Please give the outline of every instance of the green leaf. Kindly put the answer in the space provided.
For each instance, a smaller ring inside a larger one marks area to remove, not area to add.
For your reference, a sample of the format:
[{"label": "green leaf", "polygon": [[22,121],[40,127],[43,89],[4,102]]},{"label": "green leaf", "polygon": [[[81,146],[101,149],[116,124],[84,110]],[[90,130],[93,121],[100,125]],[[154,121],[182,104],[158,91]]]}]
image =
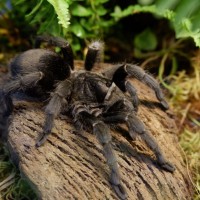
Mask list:
[{"label": "green leaf", "polygon": [[145,30],[136,36],[135,35],[134,42],[134,46],[139,49],[142,50],[149,51],[154,50],[157,46],[157,39],[155,34],[149,29],[145,29]]},{"label": "green leaf", "polygon": [[29,17],[36,13],[40,7],[43,2],[43,0],[40,0],[40,2],[36,4],[36,5],[30,13],[25,16],[28,17]]},{"label": "green leaf", "polygon": [[110,0],[97,0],[93,2],[96,6],[101,5],[99,4],[103,4],[109,1]]},{"label": "green leaf", "polygon": [[152,4],[154,0],[138,0],[138,3],[142,5],[148,5]]},{"label": "green leaf", "polygon": [[168,0],[170,1],[162,0],[157,0],[156,3],[156,13],[160,15],[161,16],[168,18],[171,22],[175,30],[176,34],[176,38],[181,38],[192,37],[196,45],[196,46],[200,47],[200,31],[199,27],[200,23],[199,24],[200,18],[200,14],[197,14],[200,8],[200,1],[198,0],[191,0],[193,1],[184,0],[178,1],[180,0]]},{"label": "green leaf", "polygon": [[77,5],[76,3],[76,5],[72,7],[71,12],[73,16],[85,17],[93,15],[92,14],[92,10],[91,12],[90,8],[87,8],[87,10],[84,6],[80,5]]},{"label": "green leaf", "polygon": [[69,20],[70,20],[69,9],[69,5],[67,1],[65,0],[47,0],[54,8],[57,15],[58,21],[58,23],[62,25],[63,27],[67,29],[70,23]]},{"label": "green leaf", "polygon": [[98,16],[102,16],[106,14],[107,12],[107,10],[103,7],[98,7],[98,9],[96,11]]},{"label": "green leaf", "polygon": [[193,1],[185,0],[155,0],[155,4],[153,4],[149,6],[135,5],[131,5],[126,8],[123,10],[118,6],[115,7],[114,12],[110,15],[117,21],[118,21],[123,18],[136,13],[143,12],[149,12],[158,16],[166,18],[169,20],[174,28],[176,34],[176,38],[179,38],[192,37],[196,45],[196,46],[200,47],[200,16],[199,12],[200,8],[200,1],[198,0],[191,0]]},{"label": "green leaf", "polygon": [[76,36],[80,38],[84,38],[86,34],[86,33],[82,26],[78,23],[74,23],[74,24],[70,26],[71,30]]},{"label": "green leaf", "polygon": [[118,6],[116,6],[113,13],[111,13],[111,17],[112,15],[116,20],[120,20],[122,18],[129,16],[129,15],[138,13],[143,12],[148,12],[155,13],[156,8],[155,5],[146,6],[136,5],[132,5],[126,8],[127,9],[121,10],[122,9]]},{"label": "green leaf", "polygon": [[177,4],[179,1],[180,0],[159,0],[155,1],[155,2],[157,9],[158,11],[159,9],[161,13],[167,9],[168,9],[172,10]]},{"label": "green leaf", "polygon": [[[120,20],[118,19],[123,18],[122,13],[122,11],[120,7],[119,6],[115,6],[114,11],[115,12],[111,13],[111,16],[115,18],[116,20]],[[132,14],[131,12],[130,14]]]}]

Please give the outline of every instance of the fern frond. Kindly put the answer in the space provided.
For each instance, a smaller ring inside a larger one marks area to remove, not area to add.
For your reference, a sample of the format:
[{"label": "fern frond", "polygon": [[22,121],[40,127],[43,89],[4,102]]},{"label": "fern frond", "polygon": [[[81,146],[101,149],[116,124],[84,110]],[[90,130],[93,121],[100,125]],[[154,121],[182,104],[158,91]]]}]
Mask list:
[{"label": "fern frond", "polygon": [[66,0],[47,0],[54,8],[57,15],[58,21],[58,23],[62,25],[63,28],[67,29],[70,23],[69,5],[69,2]]}]

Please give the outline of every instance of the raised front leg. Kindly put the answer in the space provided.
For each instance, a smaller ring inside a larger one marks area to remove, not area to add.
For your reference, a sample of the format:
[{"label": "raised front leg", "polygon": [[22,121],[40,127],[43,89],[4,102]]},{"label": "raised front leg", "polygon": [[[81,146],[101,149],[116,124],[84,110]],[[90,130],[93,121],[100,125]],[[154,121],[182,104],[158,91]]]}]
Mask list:
[{"label": "raised front leg", "polygon": [[94,41],[96,42],[93,42],[89,45],[87,55],[86,53],[85,64],[85,69],[89,71],[94,67],[95,63],[98,63],[102,61],[103,49],[103,43],[99,41]]},{"label": "raised front leg", "polygon": [[70,67],[73,71],[74,67],[74,59],[73,52],[71,46],[65,39],[57,37],[45,36],[38,36],[37,38],[36,36],[35,48],[39,48],[41,43],[43,42],[47,42],[48,44],[53,46],[60,47],[65,61]]}]

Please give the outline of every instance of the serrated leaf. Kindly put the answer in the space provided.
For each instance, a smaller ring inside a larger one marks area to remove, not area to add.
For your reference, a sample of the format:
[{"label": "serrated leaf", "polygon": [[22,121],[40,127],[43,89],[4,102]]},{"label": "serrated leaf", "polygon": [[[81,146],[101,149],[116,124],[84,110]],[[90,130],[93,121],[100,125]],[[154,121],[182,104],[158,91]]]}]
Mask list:
[{"label": "serrated leaf", "polygon": [[69,20],[70,20],[69,9],[69,5],[67,1],[65,0],[47,0],[54,8],[57,15],[58,21],[58,23],[62,25],[63,27],[67,29],[70,23]]}]

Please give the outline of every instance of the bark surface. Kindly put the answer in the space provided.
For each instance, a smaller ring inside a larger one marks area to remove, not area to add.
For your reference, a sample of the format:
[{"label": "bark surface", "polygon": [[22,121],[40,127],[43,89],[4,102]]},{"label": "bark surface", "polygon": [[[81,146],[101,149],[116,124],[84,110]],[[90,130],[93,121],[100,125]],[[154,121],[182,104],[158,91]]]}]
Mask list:
[{"label": "bark surface", "polygon": [[[112,188],[109,182],[109,170],[102,152],[102,148],[93,134],[88,132],[78,132],[74,127],[71,119],[64,115],[60,115],[55,121],[55,126],[52,133],[45,144],[41,148],[36,148],[35,144],[37,137],[41,134],[44,121],[44,111],[45,103],[38,103],[23,101],[14,101],[15,108],[9,128],[8,135],[8,145],[12,158],[18,165],[23,176],[27,178],[38,194],[39,199],[48,200],[66,200],[70,199],[87,200],[119,199]],[[128,195],[128,199],[133,200],[191,200],[193,191],[188,173],[184,164],[176,133],[177,129],[173,117],[170,113],[170,111],[164,112],[161,108],[152,90],[143,84],[135,80],[131,80],[137,89],[140,101],[138,115],[157,142],[168,160],[175,165],[176,170],[173,174],[163,170],[154,162],[154,158],[152,153],[139,138],[135,142],[131,141],[125,127],[122,127],[112,131],[113,143],[113,147],[117,155],[123,183]]]}]

